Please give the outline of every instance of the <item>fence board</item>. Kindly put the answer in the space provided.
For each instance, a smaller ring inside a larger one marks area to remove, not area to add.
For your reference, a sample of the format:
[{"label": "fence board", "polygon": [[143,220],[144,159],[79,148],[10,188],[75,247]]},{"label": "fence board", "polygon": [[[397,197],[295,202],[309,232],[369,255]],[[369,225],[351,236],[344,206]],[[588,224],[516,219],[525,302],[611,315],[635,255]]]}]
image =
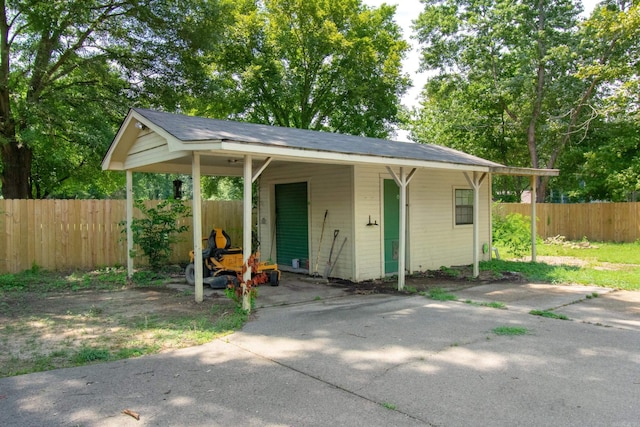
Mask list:
[{"label": "fence board", "polygon": [[[634,242],[640,239],[640,203],[601,203],[579,204],[537,204],[537,230],[540,237],[545,238],[560,235],[572,240],[579,240],[583,238],[593,241]],[[530,204],[503,203],[498,205],[498,212],[504,215],[511,213],[519,213],[526,216],[530,216]]]},{"label": "fence board", "polygon": [[[12,273],[29,269],[34,264],[46,269],[58,270],[120,265],[126,265],[126,241],[118,223],[125,218],[125,200],[0,200],[0,238],[4,243],[0,248],[0,273]],[[537,208],[538,219],[537,226],[538,234],[544,238],[562,234],[571,239],[586,238],[593,241],[633,242],[640,239],[640,203],[596,203],[592,204],[539,204]],[[228,232],[234,245],[240,245],[242,238],[242,220],[243,210],[241,201],[203,201],[202,228],[203,236],[207,237],[212,227],[221,227]],[[180,236],[182,240],[173,247],[171,262],[178,263],[186,261],[192,246],[190,230]],[[530,204],[500,204],[498,210],[505,214],[513,212],[530,216]],[[141,265],[145,260],[140,256],[135,259],[136,265]],[[185,222],[191,231],[192,219],[187,218]],[[148,202],[150,206],[156,206],[156,202]]]},{"label": "fence board", "polygon": [[[126,218],[126,204],[124,200],[0,200],[0,237],[3,243],[0,247],[0,273],[13,273],[29,269],[34,264],[49,270],[87,269],[106,266],[121,266],[127,264],[127,251],[126,236],[118,223]],[[213,227],[223,227],[230,235],[233,243],[239,245],[242,239],[242,201],[203,201],[202,230],[206,238]],[[171,262],[178,263],[186,262],[192,247],[191,236],[192,218],[183,221],[190,229],[180,236],[181,241],[173,246]],[[141,255],[135,258],[135,265],[143,265],[146,261]],[[151,207],[158,205],[159,201],[150,201],[145,204]],[[140,212],[134,208],[134,216],[139,218]]]}]

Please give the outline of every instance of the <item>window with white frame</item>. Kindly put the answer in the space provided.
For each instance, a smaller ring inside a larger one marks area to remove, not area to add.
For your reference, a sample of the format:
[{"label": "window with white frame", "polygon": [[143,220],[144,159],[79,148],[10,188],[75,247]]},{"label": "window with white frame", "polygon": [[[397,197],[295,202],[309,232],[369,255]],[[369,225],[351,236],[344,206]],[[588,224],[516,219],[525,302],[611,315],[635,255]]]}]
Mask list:
[{"label": "window with white frame", "polygon": [[454,189],[455,205],[455,225],[462,225],[473,224],[473,210],[474,208],[473,203],[474,197],[473,190],[469,189]]}]

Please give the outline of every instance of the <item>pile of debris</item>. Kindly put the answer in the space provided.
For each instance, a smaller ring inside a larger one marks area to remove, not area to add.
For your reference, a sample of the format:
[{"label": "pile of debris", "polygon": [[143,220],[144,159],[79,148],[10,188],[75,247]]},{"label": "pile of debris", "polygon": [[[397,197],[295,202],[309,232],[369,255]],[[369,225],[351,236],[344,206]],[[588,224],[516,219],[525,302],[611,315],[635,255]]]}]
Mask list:
[{"label": "pile of debris", "polygon": [[579,242],[571,241],[567,241],[565,236],[559,235],[552,237],[550,237],[544,240],[544,244],[553,245],[561,245],[561,246],[573,249],[598,249],[598,246],[593,245],[585,238]]}]

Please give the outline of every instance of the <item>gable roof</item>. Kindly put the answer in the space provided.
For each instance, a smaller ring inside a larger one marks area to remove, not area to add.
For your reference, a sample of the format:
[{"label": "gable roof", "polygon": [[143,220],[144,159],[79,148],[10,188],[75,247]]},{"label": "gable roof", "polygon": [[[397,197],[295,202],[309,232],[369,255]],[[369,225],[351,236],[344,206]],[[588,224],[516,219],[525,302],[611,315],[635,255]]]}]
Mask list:
[{"label": "gable roof", "polygon": [[[404,142],[334,133],[273,126],[176,114],[147,109],[133,108],[129,112],[103,160],[103,169],[120,170],[130,169],[134,170],[171,172],[184,171],[191,163],[191,152],[201,152],[207,157],[216,156],[237,157],[249,154],[264,158],[269,157],[275,160],[359,164],[376,164],[485,171],[489,172],[510,169],[505,166],[456,150],[438,145]],[[216,171],[234,175],[232,165],[218,161]],[[144,138],[151,140],[154,135],[157,143],[138,143]],[[209,159],[212,169],[216,160]],[[166,165],[163,170],[160,164]]]}]

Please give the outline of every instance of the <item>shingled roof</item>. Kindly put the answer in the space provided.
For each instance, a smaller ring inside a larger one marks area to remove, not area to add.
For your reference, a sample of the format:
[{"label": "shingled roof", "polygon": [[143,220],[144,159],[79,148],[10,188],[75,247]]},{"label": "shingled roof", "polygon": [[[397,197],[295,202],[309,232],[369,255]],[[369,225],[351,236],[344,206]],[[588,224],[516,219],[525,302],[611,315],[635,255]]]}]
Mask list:
[{"label": "shingled roof", "polygon": [[391,158],[491,167],[502,167],[502,165],[449,148],[436,145],[404,142],[318,131],[264,125],[175,114],[152,110],[135,108],[133,110],[180,141],[186,144],[193,143],[227,141],[295,149]]}]

